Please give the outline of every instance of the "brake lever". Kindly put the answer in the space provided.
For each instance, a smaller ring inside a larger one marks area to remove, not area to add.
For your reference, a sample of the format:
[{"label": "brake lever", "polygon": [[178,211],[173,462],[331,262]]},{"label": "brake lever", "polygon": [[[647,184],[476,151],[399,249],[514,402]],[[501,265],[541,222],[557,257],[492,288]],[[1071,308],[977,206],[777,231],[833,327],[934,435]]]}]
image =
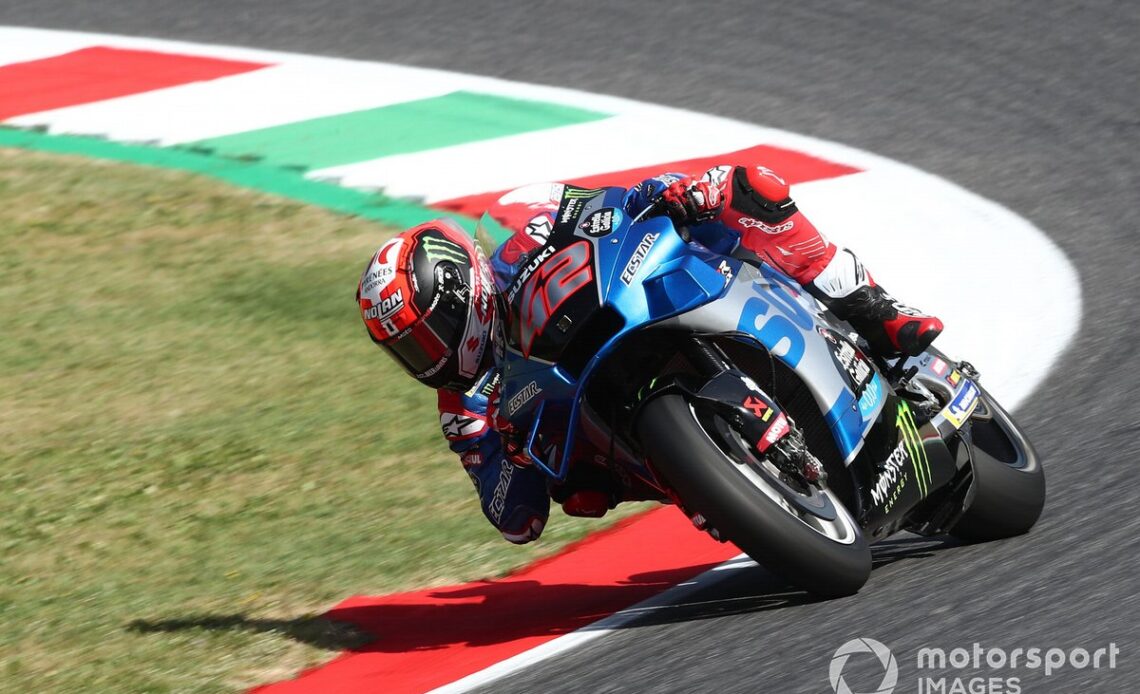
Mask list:
[{"label": "brake lever", "polygon": [[[659,197],[632,219],[632,223],[637,223],[653,215],[649,214],[661,211],[665,206],[663,198]],[[679,226],[673,224],[674,230],[686,244],[691,241],[691,235],[687,227]]]}]

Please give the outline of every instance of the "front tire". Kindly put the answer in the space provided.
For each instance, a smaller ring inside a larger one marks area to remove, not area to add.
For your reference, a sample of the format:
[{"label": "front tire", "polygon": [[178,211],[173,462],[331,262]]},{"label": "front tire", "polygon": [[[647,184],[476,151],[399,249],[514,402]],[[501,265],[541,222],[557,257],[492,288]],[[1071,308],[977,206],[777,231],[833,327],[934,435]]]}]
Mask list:
[{"label": "front tire", "polygon": [[780,492],[733,452],[732,447],[716,441],[689,403],[679,394],[664,394],[647,403],[638,422],[639,438],[655,470],[677,494],[688,512],[702,514],[717,531],[762,565],[819,597],[832,598],[854,594],[867,582],[871,569],[871,553],[863,534],[842,504],[825,488],[816,491],[834,507],[837,529],[814,527],[796,514],[793,508],[777,502]]},{"label": "front tire", "polygon": [[1046,494],[1043,468],[1032,446],[1008,413],[983,389],[983,401],[991,417],[971,420],[969,439],[973,480],[966,502],[966,511],[951,530],[952,535],[968,542],[983,542],[1012,537],[1026,533],[1035,525],[1043,510]]}]

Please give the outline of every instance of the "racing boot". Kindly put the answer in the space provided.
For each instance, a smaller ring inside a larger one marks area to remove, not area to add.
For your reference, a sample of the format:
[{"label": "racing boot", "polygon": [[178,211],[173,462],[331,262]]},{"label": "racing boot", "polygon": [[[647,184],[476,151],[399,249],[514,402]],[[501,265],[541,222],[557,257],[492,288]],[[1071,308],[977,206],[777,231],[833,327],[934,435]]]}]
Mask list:
[{"label": "racing boot", "polygon": [[885,358],[901,354],[914,356],[926,349],[943,330],[943,324],[937,317],[925,314],[898,302],[877,284],[852,252],[841,248],[807,287],[808,291],[838,317],[848,322],[869,344],[875,353]]},{"label": "racing boot", "polygon": [[550,488],[550,496],[556,503],[560,503],[564,512],[571,516],[598,518],[604,516],[607,511],[615,507],[622,500],[622,491],[606,468],[583,460],[571,466],[567,479],[562,483]]},{"label": "racing boot", "polygon": [[571,516],[581,517],[600,518],[612,507],[611,494],[600,490],[582,489],[571,494],[561,504],[564,513]]}]

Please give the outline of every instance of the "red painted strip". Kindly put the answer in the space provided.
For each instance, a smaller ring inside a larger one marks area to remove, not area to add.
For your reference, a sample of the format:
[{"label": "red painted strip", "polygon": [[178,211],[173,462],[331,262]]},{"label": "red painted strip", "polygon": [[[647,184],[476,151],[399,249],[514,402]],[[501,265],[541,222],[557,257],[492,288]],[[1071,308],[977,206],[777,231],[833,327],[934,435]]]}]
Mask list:
[{"label": "red painted strip", "polygon": [[267,64],[106,47],[91,47],[49,58],[0,66],[0,120],[24,114],[87,103],[199,81],[209,80],[264,68]]},{"label": "red painted strip", "polygon": [[447,684],[596,621],[661,592],[740,553],[734,545],[717,543],[698,531],[676,509],[660,508],[621,522],[505,579],[378,597],[352,597],[332,609],[326,616],[350,623],[377,636],[377,640],[356,652],[345,653],[326,665],[303,673],[296,679],[255,689],[258,694],[338,693],[373,691],[389,694],[426,691]]},{"label": "red painted strip", "polygon": [[[767,145],[761,145],[741,150],[707,157],[663,163],[621,171],[605,173],[571,180],[566,182],[589,187],[612,186],[629,187],[646,178],[665,172],[671,171],[699,175],[713,166],[728,164],[743,165],[762,165],[773,169],[790,184],[830,178],[860,172],[860,169],[826,160],[800,152]],[[506,191],[494,191],[433,203],[433,207],[441,208],[475,217],[479,216]]]}]

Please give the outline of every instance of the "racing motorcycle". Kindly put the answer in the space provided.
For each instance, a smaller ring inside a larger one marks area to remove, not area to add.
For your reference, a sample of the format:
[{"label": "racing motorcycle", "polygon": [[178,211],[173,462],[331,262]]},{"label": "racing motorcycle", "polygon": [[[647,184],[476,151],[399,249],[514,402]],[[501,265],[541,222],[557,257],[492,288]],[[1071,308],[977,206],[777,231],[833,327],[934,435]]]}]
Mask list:
[{"label": "racing motorcycle", "polygon": [[1024,432],[979,383],[977,370],[932,348],[914,358],[873,358],[860,337],[779,270],[711,253],[663,215],[633,219],[622,208],[623,189],[587,189],[566,185],[550,236],[500,291],[506,322],[500,342],[505,416],[527,433],[523,441],[534,464],[552,479],[552,491],[603,474],[620,485],[625,499],[652,499],[677,505],[702,529],[733,543],[767,569],[821,598],[854,594],[867,582],[872,565],[869,544],[903,529],[925,535],[949,533],[972,542],[1025,534],[1043,509],[1045,488],[1041,464]]}]

